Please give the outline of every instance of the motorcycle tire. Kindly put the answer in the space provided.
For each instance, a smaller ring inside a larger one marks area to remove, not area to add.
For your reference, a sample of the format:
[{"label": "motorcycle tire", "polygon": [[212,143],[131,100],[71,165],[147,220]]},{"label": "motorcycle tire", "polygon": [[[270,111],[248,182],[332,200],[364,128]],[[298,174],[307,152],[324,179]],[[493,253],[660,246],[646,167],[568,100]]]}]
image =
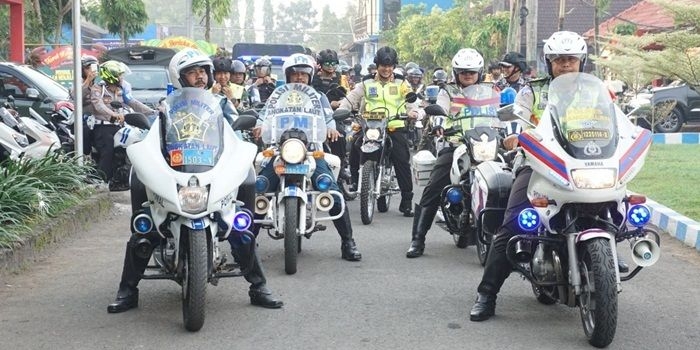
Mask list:
[{"label": "motorcycle tire", "polygon": [[362,168],[361,180],[360,203],[360,210],[361,220],[364,225],[372,224],[371,223],[373,219],[375,202],[374,188],[375,186],[375,170],[376,166],[374,161],[367,161]]},{"label": "motorcycle tire", "polygon": [[188,331],[195,332],[200,330],[204,324],[206,300],[206,289],[208,278],[208,263],[207,232],[204,230],[189,230],[188,235],[188,246],[181,250],[185,252],[183,265],[184,269],[183,273],[182,290],[182,306],[184,326]]},{"label": "motorcycle tire", "polygon": [[580,271],[582,282],[582,294],[577,298],[584,330],[590,344],[596,347],[601,348],[608,346],[613,340],[616,331],[618,299],[616,284],[616,268],[609,240],[604,238],[594,238],[583,243],[581,254]]},{"label": "motorcycle tire", "polygon": [[485,266],[487,259],[490,247],[490,245],[482,243],[480,239],[476,239],[476,244],[475,246],[477,255],[481,266]]},{"label": "motorcycle tire", "polygon": [[284,225],[283,229],[284,237],[285,259],[285,273],[290,275],[297,273],[297,260],[300,249],[300,236],[298,232],[299,220],[299,198],[295,197],[291,197],[284,200]]}]

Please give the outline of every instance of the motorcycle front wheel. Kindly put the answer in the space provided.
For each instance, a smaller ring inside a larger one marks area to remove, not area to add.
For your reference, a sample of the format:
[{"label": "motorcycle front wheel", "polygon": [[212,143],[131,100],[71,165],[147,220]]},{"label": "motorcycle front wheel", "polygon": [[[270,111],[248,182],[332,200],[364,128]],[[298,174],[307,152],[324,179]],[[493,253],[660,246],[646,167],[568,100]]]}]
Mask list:
[{"label": "motorcycle front wheel", "polygon": [[590,344],[596,347],[602,348],[607,346],[612,342],[616,332],[617,316],[617,306],[616,269],[609,240],[602,238],[594,238],[583,243],[583,248],[581,252],[580,271],[582,281],[582,293],[579,297],[579,308],[584,330]]},{"label": "motorcycle front wheel", "polygon": [[289,197],[284,200],[284,225],[283,229],[284,235],[285,261],[285,272],[290,275],[297,273],[297,260],[300,249],[300,237],[297,231],[299,226],[299,198],[295,197]]},{"label": "motorcycle front wheel", "polygon": [[208,277],[208,265],[207,234],[205,230],[189,230],[187,240],[188,245],[179,251],[184,252],[182,259],[183,266],[182,297],[183,301],[182,306],[184,325],[187,330],[193,332],[198,331],[202,328],[205,318],[206,288]]},{"label": "motorcycle front wheel", "polygon": [[360,200],[360,210],[361,220],[364,225],[368,225],[372,222],[374,213],[375,195],[374,191],[375,183],[375,175],[376,163],[373,161],[368,161],[362,166]]}]

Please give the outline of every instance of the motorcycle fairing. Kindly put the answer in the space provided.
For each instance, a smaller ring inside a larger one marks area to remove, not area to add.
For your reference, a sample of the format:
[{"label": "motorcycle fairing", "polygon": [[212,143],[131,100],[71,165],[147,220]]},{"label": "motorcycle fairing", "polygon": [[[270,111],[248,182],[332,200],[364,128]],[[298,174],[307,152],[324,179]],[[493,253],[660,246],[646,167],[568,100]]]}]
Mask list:
[{"label": "motorcycle fairing", "polygon": [[639,163],[640,158],[644,158],[651,145],[652,139],[651,131],[645,129],[641,129],[639,134],[635,138],[634,142],[623,156],[619,159],[619,170],[618,181],[625,182],[624,180],[628,175],[633,177],[642,167]]},{"label": "motorcycle fairing", "polygon": [[566,187],[571,187],[570,181],[566,165],[563,159],[559,157],[551,151],[539,141],[534,132],[527,130],[527,131],[518,135],[519,143],[525,152],[535,158],[550,170],[550,176],[553,173],[559,176],[553,176],[560,184]]}]

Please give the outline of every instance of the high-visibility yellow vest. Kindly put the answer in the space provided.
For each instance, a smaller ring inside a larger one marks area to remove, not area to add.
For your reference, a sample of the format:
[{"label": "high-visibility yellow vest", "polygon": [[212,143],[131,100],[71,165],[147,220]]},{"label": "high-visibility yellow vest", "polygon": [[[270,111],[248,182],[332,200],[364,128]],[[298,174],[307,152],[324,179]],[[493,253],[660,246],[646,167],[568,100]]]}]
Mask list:
[{"label": "high-visibility yellow vest", "polygon": [[534,100],[533,104],[532,113],[530,117],[531,122],[536,125],[538,124],[542,114],[547,105],[547,97],[549,86],[549,78],[545,79],[532,80],[529,84],[532,90]]},{"label": "high-visibility yellow vest", "polygon": [[388,113],[387,117],[395,119],[389,121],[387,126],[390,131],[399,128],[405,127],[405,121],[400,119],[394,118],[398,115],[404,114],[406,111],[404,104],[406,94],[412,89],[405,81],[397,79],[384,85],[373,79],[368,79],[363,82],[364,86],[365,111],[385,111]]}]

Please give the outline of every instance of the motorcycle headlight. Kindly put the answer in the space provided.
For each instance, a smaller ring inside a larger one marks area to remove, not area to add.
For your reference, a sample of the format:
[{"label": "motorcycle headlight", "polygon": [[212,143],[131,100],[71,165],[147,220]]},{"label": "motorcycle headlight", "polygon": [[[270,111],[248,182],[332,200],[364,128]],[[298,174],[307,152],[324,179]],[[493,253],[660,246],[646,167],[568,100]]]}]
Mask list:
[{"label": "motorcycle headlight", "polygon": [[472,147],[474,160],[478,162],[482,162],[495,159],[498,149],[498,145],[496,139],[489,141],[477,141],[472,139],[470,140]]},{"label": "motorcycle headlight", "polygon": [[365,134],[368,140],[376,141],[380,139],[381,133],[379,130],[380,129],[372,128],[367,130],[366,130]]},{"label": "motorcycle headlight", "polygon": [[22,147],[27,147],[29,143],[28,144],[28,140],[26,136],[22,134],[12,134],[13,137],[16,143]]},{"label": "motorcycle headlight", "polygon": [[199,185],[197,178],[193,176],[189,181],[188,186],[183,186],[178,190],[178,194],[182,210],[185,212],[194,214],[202,212],[207,209],[208,197],[208,189]]},{"label": "motorcycle headlight", "polygon": [[612,168],[606,168],[600,169],[573,169],[571,172],[571,176],[576,187],[582,189],[598,189],[611,188],[615,185],[616,179],[616,170]]},{"label": "motorcycle headlight", "polygon": [[295,139],[289,139],[283,143],[280,149],[280,154],[282,158],[285,162],[294,164],[301,163],[305,159],[306,155],[306,148],[304,144],[301,140]]}]

